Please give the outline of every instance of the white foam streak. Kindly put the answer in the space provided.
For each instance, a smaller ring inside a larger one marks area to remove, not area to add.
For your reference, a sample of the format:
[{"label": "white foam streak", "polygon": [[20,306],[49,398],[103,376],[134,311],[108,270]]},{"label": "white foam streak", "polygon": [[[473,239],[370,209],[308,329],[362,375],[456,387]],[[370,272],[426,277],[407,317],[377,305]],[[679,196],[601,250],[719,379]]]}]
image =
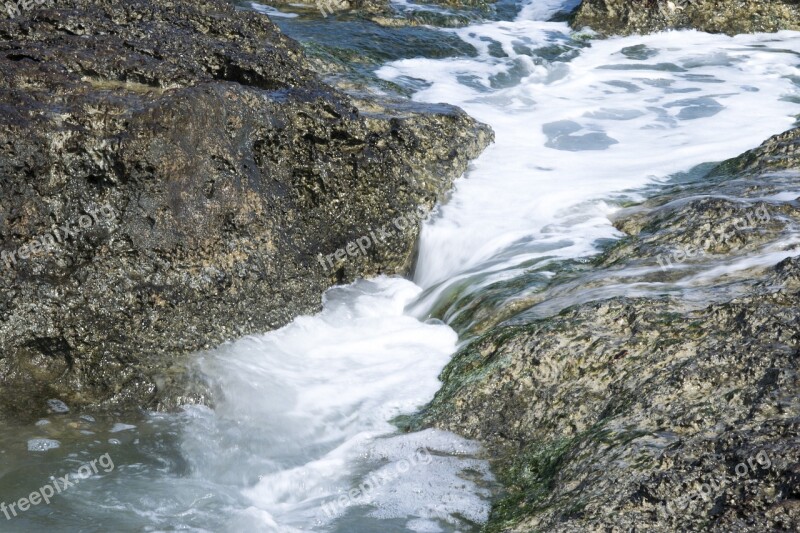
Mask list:
[{"label": "white foam streak", "polygon": [[529,20],[544,21],[548,20],[560,12],[569,13],[579,4],[581,0],[533,0],[523,7],[520,12],[518,18],[520,20]]},{"label": "white foam streak", "polygon": [[[440,385],[437,376],[455,349],[457,337],[453,330],[442,324],[425,324],[404,313],[404,307],[418,295],[421,289],[407,280],[382,278],[330,290],[326,295],[325,309],[320,315],[301,317],[283,329],[261,336],[247,338],[203,357],[203,370],[225,394],[213,413],[198,412],[193,432],[202,442],[187,441],[185,449],[200,477],[220,481],[259,470],[260,482],[243,492],[253,506],[240,512],[240,520],[247,518],[259,520],[265,531],[307,531],[311,524],[326,524],[332,517],[324,514],[322,505],[349,491],[361,459],[376,446],[375,439],[396,431],[390,420],[398,415],[413,413],[431,398]],[[468,493],[462,501],[439,505],[436,512],[448,517],[451,513],[485,515],[486,504]],[[460,469],[476,465],[453,459],[446,464],[441,459],[436,468],[440,476],[450,475],[455,480]],[[458,447],[460,440],[456,436],[426,433],[439,449]],[[421,466],[413,473],[413,480],[398,481],[392,493],[396,499],[407,484],[429,478]],[[428,511],[424,516],[411,515],[421,520],[432,517]]]},{"label": "white foam streak", "polygon": [[[464,284],[469,292],[523,274],[526,263],[540,259],[579,258],[593,253],[598,239],[618,236],[608,219],[623,198],[637,198],[636,189],[695,165],[736,155],[792,124],[800,106],[780,97],[797,93],[798,56],[784,50],[800,50],[800,33],[731,37],[685,32],[595,41],[570,62],[548,62],[540,58],[576,48],[565,24],[532,21],[551,16],[563,2],[532,2],[515,22],[500,22],[453,30],[480,52],[476,58],[438,60],[414,59],[395,62],[378,71],[383,78],[400,83],[410,77],[430,84],[415,96],[422,101],[455,103],[495,128],[497,139],[458,184],[451,200],[423,230],[415,284],[405,280],[382,278],[328,291],[322,314],[300,318],[279,331],[241,341],[207,356],[204,368],[226,396],[213,413],[198,409],[185,451],[199,477],[229,486],[259,471],[260,479],[240,491],[249,505],[234,511],[233,528],[273,531],[347,530],[354,523],[363,531],[382,530],[381,521],[403,521],[406,531],[453,531],[486,519],[489,473],[486,463],[475,458],[475,446],[449,434],[432,431],[397,436],[391,418],[411,413],[430,400],[440,385],[436,377],[456,348],[457,334],[442,322],[421,323],[405,309],[433,308],[453,284]],[[400,467],[423,450],[433,450],[431,462],[415,463],[406,475]],[[785,255],[786,251],[729,266],[731,272]],[[371,481],[375,486],[361,499],[353,491]],[[465,479],[464,468],[479,473],[480,482]],[[384,484],[371,476],[398,473]],[[421,287],[429,289],[420,303]]]},{"label": "white foam streak", "polygon": [[[732,157],[793,124],[798,105],[781,98],[799,92],[790,76],[800,76],[797,55],[785,50],[800,50],[799,33],[729,37],[692,32],[678,32],[594,41],[569,63],[538,63],[529,55],[531,49],[569,44],[566,25],[519,20],[515,23],[499,22],[454,31],[480,51],[478,58],[461,61],[414,59],[395,62],[378,71],[384,79],[402,82],[404,76],[427,80],[431,85],[414,96],[426,102],[446,101],[460,105],[472,115],[494,126],[497,144],[485,152],[458,186],[452,202],[442,207],[441,216],[425,228],[415,280],[426,288],[463,272],[473,271],[514,243],[529,239],[532,249],[559,236],[570,245],[556,256],[566,257],[591,253],[594,240],[616,236],[607,218],[607,206],[599,202],[704,162]],[[497,58],[491,42],[498,43],[507,57]]]}]

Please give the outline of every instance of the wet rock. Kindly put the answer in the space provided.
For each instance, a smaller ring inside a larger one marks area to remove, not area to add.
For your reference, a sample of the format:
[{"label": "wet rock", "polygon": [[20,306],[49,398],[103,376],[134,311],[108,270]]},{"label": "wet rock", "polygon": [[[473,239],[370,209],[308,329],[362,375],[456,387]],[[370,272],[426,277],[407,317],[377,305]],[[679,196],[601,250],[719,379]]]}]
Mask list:
[{"label": "wet rock", "polygon": [[795,128],[774,136],[760,146],[722,164],[710,173],[710,177],[742,175],[749,176],[762,174],[768,171],[776,171],[800,168],[800,128]]},{"label": "wet rock", "polygon": [[[796,131],[774,137],[757,149],[721,165],[690,186],[684,183],[620,214],[615,225],[630,234],[599,257],[593,265],[542,290],[537,305],[504,325],[497,326],[459,352],[442,373],[443,388],[413,425],[432,425],[484,442],[506,492],[494,506],[487,531],[709,531],[728,532],[797,531],[800,527],[800,259],[791,236],[799,235],[800,211],[793,197],[767,198],[775,190],[798,190],[800,169],[789,148]],[[755,212],[770,215],[711,244],[703,255],[662,270],[656,260],[658,252],[689,244],[699,248],[724,223]],[[739,275],[729,266],[740,259],[744,260]]]},{"label": "wet rock", "polygon": [[622,211],[615,216],[615,227],[636,238],[622,240],[606,252],[597,263],[605,266],[659,263],[662,269],[674,266],[676,251],[681,263],[701,263],[713,256],[720,256],[730,260],[762,248],[765,244],[792,240],[791,236],[800,232],[800,206],[793,197],[784,200],[768,199],[779,192],[795,189],[800,177],[800,127],[771,137],[757,148],[724,162],[705,173],[699,185],[693,185],[691,189],[670,190],[640,205]]},{"label": "wet rock", "polygon": [[[484,442],[499,463],[499,474],[509,493],[493,510],[491,530],[591,531],[612,528],[660,531],[696,530],[709,521],[714,531],[730,531],[722,518],[747,516],[750,525],[742,531],[792,530],[800,524],[797,514],[773,521],[766,515],[797,504],[800,494],[792,483],[800,439],[800,403],[798,399],[798,295],[796,287],[686,314],[679,301],[648,299],[618,299],[584,305],[530,325],[499,328],[459,354],[442,377],[446,383],[427,415],[438,426]],[[763,451],[771,466],[753,468],[748,478],[737,480],[736,464],[752,461]],[[727,480],[705,500],[701,485]]]},{"label": "wet rock", "polygon": [[321,293],[331,285],[363,276],[406,271],[413,257],[418,224],[392,233],[363,253],[349,244],[373,230],[430,207],[491,140],[492,132],[453,107],[364,99],[356,101],[318,81],[297,45],[283,35],[265,16],[239,11],[222,1],[62,0],[0,21],[0,240],[0,412],[33,417],[45,412],[48,399],[58,398],[72,408],[170,408],[184,402],[208,402],[207,390],[187,373],[184,355],[234,338],[279,327],[298,315],[319,310]]},{"label": "wet rock", "polygon": [[607,0],[584,0],[573,14],[571,23],[574,28],[579,29],[588,26],[603,35],[622,35],[650,33],[670,29],[695,29],[712,33],[725,33],[730,35],[759,32],[774,32],[785,29],[800,30],[800,3],[794,0]]},{"label": "wet rock", "polygon": [[421,9],[415,10],[411,9],[401,13],[393,13],[389,15],[384,14],[371,16],[370,20],[383,27],[431,26],[443,28],[458,28],[467,26],[473,24],[480,23],[483,19],[480,14],[480,9],[453,11],[432,11]]},{"label": "wet rock", "polygon": [[800,204],[781,202],[735,200],[726,198],[699,196],[678,199],[645,211],[640,211],[628,217],[623,216],[616,224],[620,230],[637,235],[637,239],[625,239],[608,251],[599,262],[604,265],[658,264],[662,271],[675,265],[706,261],[711,255],[727,260],[753,252],[768,243],[777,241],[800,231]]}]

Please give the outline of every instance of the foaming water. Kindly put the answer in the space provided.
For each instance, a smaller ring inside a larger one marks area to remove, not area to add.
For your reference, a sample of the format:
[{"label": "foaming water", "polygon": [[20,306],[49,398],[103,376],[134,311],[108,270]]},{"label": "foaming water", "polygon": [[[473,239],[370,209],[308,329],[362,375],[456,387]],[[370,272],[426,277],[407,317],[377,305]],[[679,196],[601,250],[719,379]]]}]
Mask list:
[{"label": "foaming water", "polygon": [[[791,124],[800,107],[789,98],[797,93],[798,55],[785,50],[800,49],[800,34],[732,38],[688,32],[592,42],[590,48],[575,40],[564,24],[532,21],[525,17],[550,17],[564,2],[536,2],[522,10],[519,21],[487,24],[451,31],[480,51],[478,57],[445,60],[413,59],[386,64],[378,75],[396,83],[425,88],[414,97],[422,101],[455,103],[493,127],[498,138],[458,184],[452,198],[423,229],[415,282],[383,278],[329,291],[323,314],[299,318],[283,330],[239,342],[207,357],[204,368],[225,394],[225,400],[191,430],[198,442],[185,451],[201,478],[214,479],[243,464],[260,479],[241,491],[250,506],[237,511],[238,518],[281,531],[473,531],[487,518],[492,477],[476,446],[448,434],[430,431],[397,436],[390,419],[412,413],[429,400],[440,386],[436,377],[457,347],[457,334],[444,323],[419,321],[445,302],[456,310],[437,314],[463,332],[456,320],[469,299],[496,283],[509,283],[516,298],[538,288],[536,281],[520,287],[519,279],[533,269],[544,284],[555,272],[547,269],[557,260],[580,260],[596,252],[597,242],[618,236],[608,218],[624,200],[640,198],[636,190],[698,164],[734,156]],[[595,295],[641,290],[631,282],[598,288]],[[748,266],[781,255],[776,251],[767,258],[750,258]]]},{"label": "foaming water", "polygon": [[[476,523],[487,516],[486,504],[475,496],[484,491],[472,482],[462,481],[454,494],[447,493],[447,479],[458,480],[458,472],[476,466],[474,446],[448,434],[430,431],[410,437],[387,438],[396,429],[389,421],[399,415],[413,412],[431,398],[440,385],[436,377],[455,349],[457,337],[453,330],[442,324],[426,324],[403,313],[405,307],[421,290],[408,280],[381,278],[331,290],[326,295],[325,310],[317,316],[297,318],[291,325],[267,335],[245,339],[204,357],[203,369],[223,392],[224,398],[209,416],[198,418],[192,430],[199,440],[187,441],[185,452],[196,461],[195,470],[203,478],[223,481],[236,471],[258,473],[258,481],[243,492],[252,505],[240,513],[280,530],[311,531],[333,520],[357,514],[363,527],[370,518],[415,520],[429,526],[440,520],[458,525],[463,521],[454,516],[469,517]],[[355,475],[366,463],[377,469],[373,481]],[[424,496],[431,508],[408,508],[408,503]],[[489,483],[488,468],[479,465]]]},{"label": "foaming water", "polygon": [[519,20],[545,21],[560,13],[569,13],[580,4],[580,0],[534,0],[526,4],[521,10],[518,17]]},{"label": "foaming water", "polygon": [[[617,236],[607,218],[622,198],[636,199],[635,189],[701,163],[734,157],[774,133],[792,126],[800,107],[790,97],[797,94],[799,36],[795,31],[776,35],[727,37],[694,32],[678,32],[594,41],[588,49],[571,39],[565,25],[521,20],[515,23],[492,23],[453,31],[480,51],[478,58],[453,61],[418,59],[398,61],[380,69],[381,77],[401,84],[409,79],[424,80],[429,86],[414,96],[426,102],[449,101],[494,127],[498,139],[458,185],[453,200],[441,208],[441,216],[424,229],[415,281],[426,288],[463,273],[502,271],[537,258],[572,257],[590,254],[597,240]],[[544,62],[536,51],[565,54],[580,53],[570,61]]]},{"label": "foaming water", "polygon": [[[497,141],[472,166],[449,200],[423,228],[415,279],[379,278],[329,290],[319,315],[300,317],[281,330],[246,338],[199,356],[198,364],[219,396],[215,410],[193,407],[178,415],[150,415],[141,420],[84,420],[63,414],[0,439],[7,484],[0,495],[7,501],[29,494],[52,475],[108,451],[117,463],[113,474],[98,476],[52,502],[0,527],[3,531],[74,530],[261,532],[477,531],[487,517],[494,481],[477,444],[435,429],[403,434],[392,423],[424,406],[440,386],[437,376],[475,323],[527,299],[567,267],[579,269],[604,241],[618,237],[608,218],[627,201],[642,197],[642,186],[662,183],[670,174],[740,153],[789,126],[800,109],[800,33],[728,37],[687,31],[589,42],[570,32],[564,23],[540,22],[575,4],[574,0],[529,1],[515,21],[488,23],[455,30],[439,30],[475,46],[478,56],[441,60],[419,58],[393,62],[380,69],[379,76],[413,90],[418,101],[455,103],[496,129]],[[682,287],[701,287],[711,275],[736,277],[796,252],[769,248],[706,272],[686,269]],[[619,273],[614,280],[597,280],[584,298],[644,294],[657,283],[635,281],[658,267],[653,265]],[[567,283],[562,293],[555,292],[550,308],[576,302]],[[775,191],[772,201],[792,200],[792,191]]]},{"label": "foaming water", "polygon": [[[527,20],[528,16],[553,11],[548,3],[534,3],[523,9],[516,22],[495,22],[451,31],[480,51],[477,57],[450,61],[420,58],[392,62],[379,70],[380,77],[402,85],[425,86],[414,97],[424,102],[450,101],[494,127],[497,139],[458,184],[452,200],[441,208],[438,218],[424,227],[414,281],[427,290],[414,312],[423,317],[431,312],[462,331],[483,327],[515,301],[525,300],[547,283],[552,265],[597,253],[597,245],[620,236],[608,219],[624,202],[639,200],[641,188],[702,163],[730,158],[760,143],[765,137],[793,126],[800,104],[800,35],[796,32],[729,37],[689,31],[591,41],[589,47],[563,24]],[[523,288],[517,280],[530,277]]]}]

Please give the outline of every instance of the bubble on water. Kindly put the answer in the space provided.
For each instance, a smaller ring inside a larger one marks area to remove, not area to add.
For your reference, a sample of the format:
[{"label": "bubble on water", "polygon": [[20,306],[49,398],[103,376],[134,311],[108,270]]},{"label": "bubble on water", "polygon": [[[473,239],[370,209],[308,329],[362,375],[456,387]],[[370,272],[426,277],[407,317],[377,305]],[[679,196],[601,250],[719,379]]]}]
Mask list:
[{"label": "bubble on water", "polygon": [[112,428],[109,433],[116,433],[133,429],[137,428],[136,427],[135,425],[126,424],[122,423],[116,423]]},{"label": "bubble on water", "polygon": [[47,401],[48,408],[50,412],[59,414],[68,413],[70,410],[66,403],[60,400],[56,399],[51,399]]},{"label": "bubble on water", "polygon": [[59,448],[61,444],[58,440],[39,438],[34,439],[30,439],[27,444],[28,451],[33,452],[44,452],[50,450]]}]

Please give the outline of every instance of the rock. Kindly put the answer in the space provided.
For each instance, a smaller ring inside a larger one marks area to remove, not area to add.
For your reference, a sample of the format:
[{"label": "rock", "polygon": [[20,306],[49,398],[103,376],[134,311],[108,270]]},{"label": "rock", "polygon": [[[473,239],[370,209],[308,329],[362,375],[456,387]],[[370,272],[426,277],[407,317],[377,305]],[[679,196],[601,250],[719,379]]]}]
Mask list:
[{"label": "rock", "polygon": [[400,13],[395,13],[388,16],[385,14],[371,16],[370,20],[380,26],[397,28],[401,27],[430,26],[442,28],[456,28],[465,27],[471,24],[477,24],[482,22],[483,20],[479,13],[481,9],[469,10],[461,10],[449,12],[430,11],[422,9],[410,10]]},{"label": "rock", "polygon": [[[322,292],[331,285],[374,274],[404,272],[412,261],[418,229],[417,207],[427,212],[493,137],[490,130],[451,106],[353,99],[318,81],[296,44],[287,38],[264,16],[237,10],[220,0],[61,0],[0,21],[0,240],[0,413],[33,418],[46,412],[47,399],[58,398],[79,412],[88,408],[171,408],[186,402],[209,402],[206,389],[186,371],[186,354],[246,335],[280,327],[297,315],[319,310]],[[380,228],[390,228],[382,242],[360,252],[354,241]],[[415,221],[405,232],[391,227],[400,215]]]},{"label": "rock", "polygon": [[722,164],[710,173],[711,177],[731,175],[744,175],[749,176],[762,174],[768,171],[776,171],[800,168],[800,126],[772,137],[766,141],[760,146]]},{"label": "rock", "polygon": [[[759,148],[721,165],[693,186],[681,185],[619,216],[616,225],[630,234],[574,279],[555,283],[542,291],[539,305],[490,331],[460,351],[442,373],[443,388],[411,426],[435,426],[484,443],[506,492],[493,508],[487,531],[650,531],[657,532],[690,531],[738,532],[797,531],[800,525],[800,255],[769,264],[769,253],[797,254],[789,236],[800,234],[800,210],[795,199],[764,199],[775,190],[796,190],[800,184],[800,164],[791,156],[796,130],[772,138]],[[655,258],[664,250],[689,244],[698,249],[723,222],[743,216],[752,226],[714,241],[704,254],[662,269]],[[765,258],[738,271],[728,267],[740,258],[761,255]],[[770,216],[750,221],[746,214],[757,212]],[[635,282],[637,296],[628,296]]]},{"label": "rock", "polygon": [[573,14],[571,23],[574,28],[579,29],[588,26],[603,35],[622,35],[650,33],[670,29],[693,29],[713,33],[735,34],[761,32],[774,32],[785,29],[800,30],[800,3],[795,0],[590,0],[584,0]]}]

